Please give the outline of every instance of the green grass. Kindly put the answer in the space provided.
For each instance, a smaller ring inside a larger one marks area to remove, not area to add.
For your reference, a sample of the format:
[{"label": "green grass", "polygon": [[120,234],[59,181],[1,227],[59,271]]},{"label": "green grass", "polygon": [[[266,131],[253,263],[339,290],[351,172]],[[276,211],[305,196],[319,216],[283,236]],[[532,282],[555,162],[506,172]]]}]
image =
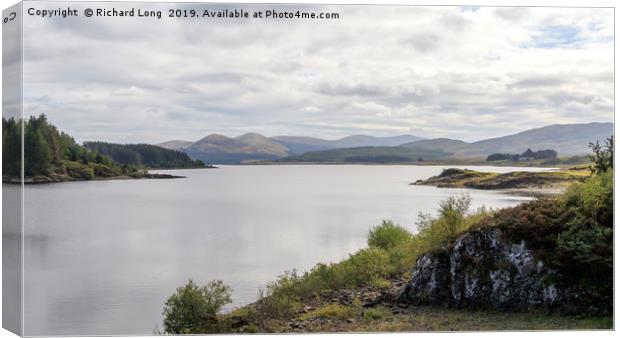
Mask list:
[{"label": "green grass", "polygon": [[[304,327],[304,332],[409,332],[432,331],[487,331],[550,330],[613,330],[613,316],[601,316],[587,317],[552,315],[537,312],[519,313],[492,311],[475,311],[463,309],[454,309],[438,307],[417,307],[408,309],[403,313],[397,313],[393,314],[391,308],[377,307],[365,311],[353,317],[340,318],[332,317],[330,322],[320,321],[308,321]],[[275,329],[280,332],[288,332],[293,331],[286,324]]]},{"label": "green grass", "polygon": [[299,317],[300,320],[309,320],[317,318],[331,318],[343,320],[349,319],[355,317],[359,311],[359,309],[331,303],[320,308],[309,312],[304,314]]},{"label": "green grass", "polygon": [[426,180],[421,180],[415,183],[418,185],[431,185],[439,187],[460,188],[493,189],[504,189],[525,188],[555,186],[567,186],[572,183],[586,180],[592,174],[587,168],[579,167],[575,167],[570,169],[544,172],[534,172],[518,171],[500,174],[496,173],[481,172],[467,169],[460,169],[452,168],[444,170],[440,175],[434,176]]}]

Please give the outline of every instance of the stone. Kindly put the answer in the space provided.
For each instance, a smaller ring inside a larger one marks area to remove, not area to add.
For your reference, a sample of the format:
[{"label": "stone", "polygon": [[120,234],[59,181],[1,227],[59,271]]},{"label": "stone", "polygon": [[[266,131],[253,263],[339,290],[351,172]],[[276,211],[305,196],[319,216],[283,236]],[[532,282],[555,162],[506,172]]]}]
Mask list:
[{"label": "stone", "polygon": [[489,228],[469,232],[456,239],[451,248],[442,252],[428,253],[419,257],[412,272],[411,278],[401,289],[396,297],[397,304],[430,305],[446,305],[459,308],[491,308],[503,310],[515,310],[522,311],[536,308],[547,309],[562,307],[569,308],[568,304],[561,304],[564,300],[563,295],[568,293],[558,285],[544,281],[557,280],[557,272],[545,266],[543,262],[535,257],[533,251],[529,249],[525,241],[509,242],[504,239],[501,230]]}]

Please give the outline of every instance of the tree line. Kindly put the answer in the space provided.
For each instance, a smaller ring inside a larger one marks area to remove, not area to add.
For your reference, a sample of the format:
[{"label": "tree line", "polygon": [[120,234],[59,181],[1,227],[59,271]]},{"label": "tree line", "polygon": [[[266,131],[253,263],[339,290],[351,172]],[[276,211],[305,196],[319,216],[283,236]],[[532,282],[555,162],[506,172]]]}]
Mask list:
[{"label": "tree line", "polygon": [[[80,179],[92,179],[98,177],[111,177],[125,175],[135,177],[140,177],[146,172],[144,167],[157,168],[175,168],[204,167],[204,163],[200,161],[193,161],[185,154],[180,152],[146,144],[131,144],[125,145],[100,142],[87,142],[85,146],[78,144],[72,137],[49,122],[45,113],[38,116],[32,116],[27,119],[2,118],[3,142],[3,181],[21,177],[22,160],[25,177],[35,177],[39,176],[51,178],[56,181],[69,177]],[[22,141],[23,143],[23,158],[22,155]]]},{"label": "tree line", "polygon": [[120,144],[104,142],[85,142],[84,146],[90,150],[108,156],[117,162],[121,164],[141,166],[151,168],[199,168],[205,166],[204,162],[200,160],[193,161],[187,154],[180,151],[168,149],[153,145],[147,144]]},{"label": "tree line", "polygon": [[496,153],[492,154],[487,157],[486,161],[492,161],[509,160],[517,162],[521,160],[544,159],[555,159],[558,155],[557,151],[550,149],[541,150],[537,151],[532,151],[529,147],[526,151],[521,154],[501,153]]}]

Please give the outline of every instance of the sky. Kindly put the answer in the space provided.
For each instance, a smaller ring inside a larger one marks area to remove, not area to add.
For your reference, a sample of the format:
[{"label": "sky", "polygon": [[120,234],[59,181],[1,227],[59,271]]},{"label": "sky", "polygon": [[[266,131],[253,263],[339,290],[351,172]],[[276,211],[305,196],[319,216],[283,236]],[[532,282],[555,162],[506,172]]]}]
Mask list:
[{"label": "sky", "polygon": [[[26,16],[24,20],[24,109],[26,115],[47,114],[51,122],[81,141],[96,140],[125,143],[156,143],[176,139],[195,141],[213,132],[233,136],[255,131],[267,136],[302,135],[333,139],[354,134],[381,136],[409,134],[430,138],[447,137],[471,141],[500,136],[555,123],[613,122],[613,9],[477,7],[250,5],[236,6],[251,12],[259,10],[338,12],[340,20],[194,19],[167,18],[169,4],[115,4],[116,8],[128,7],[164,11],[162,19],[81,17],[61,19]],[[176,8],[203,10],[234,9],[235,5],[174,4]],[[73,4],[71,8],[112,8],[106,3]],[[35,3],[26,7],[58,9],[59,3]]]}]

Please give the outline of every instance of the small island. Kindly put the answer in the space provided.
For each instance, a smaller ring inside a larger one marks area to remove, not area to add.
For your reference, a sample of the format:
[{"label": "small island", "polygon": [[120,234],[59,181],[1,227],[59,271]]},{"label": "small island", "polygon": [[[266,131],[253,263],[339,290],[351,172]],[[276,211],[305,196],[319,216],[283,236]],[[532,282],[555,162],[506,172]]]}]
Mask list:
[{"label": "small island", "polygon": [[541,172],[519,171],[504,173],[483,172],[474,170],[466,169],[452,168],[444,169],[441,174],[429,178],[425,180],[419,180],[409,185],[424,185],[435,186],[441,188],[467,188],[489,190],[505,190],[519,192],[526,192],[537,195],[544,195],[562,193],[571,183],[580,182],[584,182],[591,174],[589,167],[584,165],[566,169]]}]

